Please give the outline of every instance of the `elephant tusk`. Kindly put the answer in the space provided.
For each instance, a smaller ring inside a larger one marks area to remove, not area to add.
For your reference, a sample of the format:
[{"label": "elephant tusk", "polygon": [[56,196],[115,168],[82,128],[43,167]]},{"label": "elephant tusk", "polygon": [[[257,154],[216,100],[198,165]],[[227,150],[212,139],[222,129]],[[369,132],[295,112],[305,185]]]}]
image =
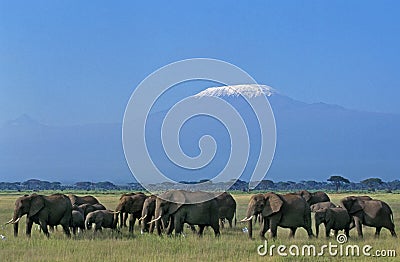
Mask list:
[{"label": "elephant tusk", "polygon": [[161,218],[161,214],[158,218],[154,219],[147,223],[150,224],[160,219]]},{"label": "elephant tusk", "polygon": [[253,215],[248,218],[247,217],[241,220],[240,222],[246,222],[252,219],[253,217]]},{"label": "elephant tusk", "polygon": [[138,221],[144,220],[147,216],[146,214],[145,216],[144,216],[140,218],[139,219]]},{"label": "elephant tusk", "polygon": [[20,216],[18,219],[10,223],[14,224],[18,223],[20,219]]},{"label": "elephant tusk", "polygon": [[13,218],[11,219],[6,223],[4,224],[7,225],[13,222]]}]

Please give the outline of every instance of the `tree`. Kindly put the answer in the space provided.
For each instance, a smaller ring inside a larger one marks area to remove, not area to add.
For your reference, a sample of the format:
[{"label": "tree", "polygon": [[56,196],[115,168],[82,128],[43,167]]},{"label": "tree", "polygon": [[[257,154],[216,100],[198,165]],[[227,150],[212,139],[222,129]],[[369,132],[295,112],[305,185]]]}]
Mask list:
[{"label": "tree", "polygon": [[383,181],[379,178],[367,178],[369,179],[364,179],[366,180],[361,181],[361,184],[365,185],[370,189],[375,189],[379,187],[379,186],[383,184]]},{"label": "tree", "polygon": [[331,182],[335,185],[336,191],[339,191],[340,186],[345,183],[349,183],[351,182],[347,179],[343,177],[338,175],[333,175],[335,176],[331,176],[328,180],[327,178],[327,181]]}]

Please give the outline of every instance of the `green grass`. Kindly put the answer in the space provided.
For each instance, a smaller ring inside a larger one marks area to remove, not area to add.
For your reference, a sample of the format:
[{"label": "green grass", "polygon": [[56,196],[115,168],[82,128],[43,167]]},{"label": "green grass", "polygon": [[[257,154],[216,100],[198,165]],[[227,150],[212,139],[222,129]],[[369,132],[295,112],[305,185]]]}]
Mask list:
[{"label": "green grass", "polygon": [[[19,237],[14,238],[12,226],[0,227],[0,234],[5,235],[6,239],[0,241],[0,261],[136,261],[264,261],[268,260],[277,261],[289,260],[298,261],[329,261],[333,260],[376,261],[377,258],[356,257],[350,258],[331,257],[327,256],[314,258],[310,257],[290,257],[282,258],[275,252],[272,258],[268,256],[262,257],[257,254],[257,247],[264,242],[257,238],[250,241],[241,229],[246,225],[238,223],[236,228],[222,230],[220,238],[214,238],[212,229],[206,229],[204,237],[199,238],[191,233],[189,229],[185,229],[186,237],[160,237],[148,234],[141,236],[136,224],[134,237],[128,233],[125,227],[120,235],[105,229],[102,233],[95,234],[90,231],[70,239],[64,236],[61,229],[51,234],[50,239],[46,239],[45,235],[34,229],[29,240],[25,235],[25,219],[21,219]],[[357,238],[355,229],[350,232],[351,236],[348,244],[357,244],[361,246],[368,244],[373,246],[373,250],[380,249],[396,249],[397,258],[386,258],[385,261],[397,261],[400,254],[400,248],[398,244],[398,239],[393,239],[386,228],[382,230],[380,239],[374,239],[374,228],[364,227],[364,239]],[[322,238],[308,240],[305,230],[299,228],[294,239],[288,239],[289,230],[280,228],[278,232],[278,237],[276,241],[269,240],[267,244],[284,245],[288,246],[295,244],[300,246],[310,244],[314,244],[317,248],[331,241],[333,245],[338,243],[333,238],[329,240]],[[0,224],[2,225],[11,218],[15,200],[19,194],[0,194]],[[396,227],[399,234],[400,220],[400,195],[379,193],[370,196],[386,201],[393,208]],[[116,207],[120,194],[99,194],[95,195],[107,208],[112,209]],[[239,220],[244,217],[250,194],[234,194],[235,199],[238,203],[238,216]],[[332,201],[338,203],[341,198],[349,194],[330,194]],[[255,225],[254,237],[258,236],[259,225]]]}]

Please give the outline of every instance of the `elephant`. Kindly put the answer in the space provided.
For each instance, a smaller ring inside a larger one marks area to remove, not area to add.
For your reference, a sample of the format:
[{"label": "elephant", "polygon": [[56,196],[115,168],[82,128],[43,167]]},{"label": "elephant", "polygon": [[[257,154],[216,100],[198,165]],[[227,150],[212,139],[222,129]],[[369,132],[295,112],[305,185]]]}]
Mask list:
[{"label": "elephant", "polygon": [[339,230],[343,230],[348,238],[349,236],[349,232],[350,228],[351,218],[346,209],[339,207],[334,207],[330,208],[324,208],[320,209],[315,212],[315,216],[316,238],[319,234],[319,227],[322,222],[325,226],[325,234],[328,239],[332,228],[335,232],[335,236],[337,236]]},{"label": "elephant", "polygon": [[142,210],[144,202],[147,198],[146,195],[142,194],[133,194],[135,195],[121,197],[120,201],[116,209],[114,220],[115,228],[117,225],[118,221],[118,217],[120,217],[120,226],[121,228],[124,222],[123,219],[124,213],[128,213],[129,215],[129,233],[133,233],[134,228],[134,224],[136,220],[142,217]]},{"label": "elephant", "polygon": [[91,230],[93,222],[95,225],[95,232],[100,231],[102,231],[102,228],[110,228],[114,230],[116,230],[116,223],[114,223],[114,214],[116,213],[110,210],[95,210],[97,211],[90,212],[87,216],[85,221],[85,225],[87,230]]},{"label": "elephant", "polygon": [[353,219],[359,237],[363,237],[362,225],[364,225],[376,228],[375,237],[379,237],[382,227],[387,228],[390,232],[393,237],[397,237],[393,218],[393,213],[389,205],[384,202],[379,200],[369,199],[365,197],[360,197],[350,196],[343,198],[340,202],[340,206],[346,209]]},{"label": "elephant", "polygon": [[328,201],[324,202],[321,202],[314,204],[310,206],[311,210],[311,212],[315,212],[321,209],[329,208],[333,208],[338,206],[332,202]]},{"label": "elephant", "polygon": [[218,193],[216,198],[218,205],[218,211],[220,224],[220,228],[224,228],[224,222],[223,224],[224,219],[228,219],[229,227],[232,228],[232,221],[235,215],[235,218],[235,227],[236,225],[236,218],[235,213],[236,215],[236,202],[232,196],[232,195],[226,192],[221,193],[223,194]]},{"label": "elephant", "polygon": [[330,199],[328,195],[324,192],[320,191],[314,192],[308,192],[307,190],[303,190],[295,193],[301,196],[307,201],[310,206],[317,203],[322,202],[326,202],[330,201]]},{"label": "elephant", "polygon": [[83,213],[77,210],[72,210],[72,216],[71,225],[70,225],[72,229],[73,234],[76,235],[76,234],[78,227],[81,231],[85,230],[85,221]]},{"label": "elephant", "polygon": [[289,237],[294,237],[296,231],[298,227],[302,227],[306,230],[309,237],[311,238],[313,234],[311,226],[311,212],[310,207],[304,198],[296,194],[290,193],[291,194],[282,195],[271,192],[270,193],[253,195],[250,200],[247,209],[246,218],[242,219],[241,222],[248,222],[248,230],[249,238],[252,239],[252,218],[257,216],[258,214],[262,214],[263,220],[261,229],[259,234],[261,239],[265,239],[265,233],[270,229],[272,238],[277,238],[277,228],[278,226],[286,228],[290,228],[291,231]]},{"label": "elephant", "polygon": [[139,221],[141,221],[141,233],[148,232],[153,233],[154,229],[154,223],[149,224],[150,221],[154,218],[155,210],[155,205],[157,196],[155,195],[151,195],[145,199],[142,209],[141,219],[140,217]]},{"label": "elephant", "polygon": [[106,207],[101,204],[86,204],[88,203],[77,206],[83,211],[84,220],[85,218],[86,220],[86,216],[91,212],[98,210],[106,210]]},{"label": "elephant", "polygon": [[94,197],[89,195],[81,197],[72,194],[68,195],[68,196],[70,200],[72,205],[79,205],[77,206],[84,204],[90,204],[92,205],[101,203]]},{"label": "elephant", "polygon": [[[202,237],[205,226],[211,226],[216,237],[220,236],[218,209],[218,204],[214,194],[205,192],[198,191],[194,192],[182,190],[171,190],[159,195],[156,200],[155,218],[150,222],[155,222],[155,226],[157,230],[158,235],[161,235],[161,229],[160,221],[166,229],[166,223],[170,223],[167,230],[167,235],[171,235],[173,230],[175,229],[175,236],[180,235],[183,231],[184,222],[190,225],[198,225],[199,227],[198,235]],[[202,202],[199,200],[205,200]]]},{"label": "elephant", "polygon": [[[129,212],[124,212],[121,214],[121,218],[120,227],[126,227],[127,225],[126,226],[126,221],[127,221],[129,216]],[[121,201],[124,197],[129,196],[133,196],[138,194],[145,195],[143,192],[132,192],[130,193],[126,193],[122,194],[119,200]]]},{"label": "elephant", "polygon": [[27,215],[26,220],[26,235],[30,237],[33,223],[39,224],[42,230],[47,237],[49,236],[48,226],[52,227],[58,225],[62,226],[65,234],[70,238],[70,232],[69,228],[72,214],[72,206],[68,197],[63,194],[55,194],[47,196],[35,194],[21,196],[16,200],[13,218],[6,224],[14,224],[14,236],[18,236],[18,222],[22,216]]}]

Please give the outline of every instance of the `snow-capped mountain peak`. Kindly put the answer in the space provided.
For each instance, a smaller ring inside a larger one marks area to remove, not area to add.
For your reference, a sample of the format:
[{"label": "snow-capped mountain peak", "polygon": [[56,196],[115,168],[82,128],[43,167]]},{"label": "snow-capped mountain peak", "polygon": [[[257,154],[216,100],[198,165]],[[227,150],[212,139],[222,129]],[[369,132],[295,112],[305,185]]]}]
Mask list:
[{"label": "snow-capped mountain peak", "polygon": [[220,97],[223,96],[237,96],[242,95],[248,98],[251,98],[263,95],[270,96],[273,94],[277,93],[276,90],[271,87],[266,85],[248,84],[243,84],[239,85],[224,86],[207,88],[207,89],[195,95],[195,97],[216,96]]}]

